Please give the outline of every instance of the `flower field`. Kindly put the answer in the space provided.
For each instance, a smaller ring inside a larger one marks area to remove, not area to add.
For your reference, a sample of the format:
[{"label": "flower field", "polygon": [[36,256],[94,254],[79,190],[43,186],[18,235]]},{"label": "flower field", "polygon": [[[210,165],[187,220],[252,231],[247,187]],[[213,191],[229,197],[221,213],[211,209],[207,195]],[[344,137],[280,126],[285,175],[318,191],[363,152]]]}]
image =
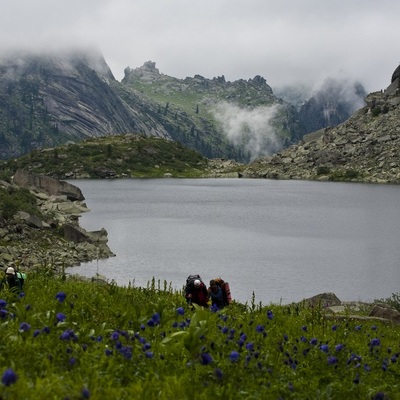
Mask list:
[{"label": "flower field", "polygon": [[181,294],[173,291],[166,283],[150,282],[147,288],[90,282],[43,273],[30,273],[21,296],[5,291],[0,291],[0,399],[265,399],[400,399],[400,327],[375,321],[337,320],[327,319],[323,309],[291,305],[233,304],[222,310],[213,309],[189,308]]}]

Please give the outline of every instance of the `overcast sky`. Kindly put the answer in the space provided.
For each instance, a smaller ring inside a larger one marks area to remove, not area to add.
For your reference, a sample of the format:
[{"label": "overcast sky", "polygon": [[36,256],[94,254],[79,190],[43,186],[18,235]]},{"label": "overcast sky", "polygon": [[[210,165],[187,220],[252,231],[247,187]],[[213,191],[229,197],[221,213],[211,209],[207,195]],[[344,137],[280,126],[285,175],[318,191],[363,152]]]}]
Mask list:
[{"label": "overcast sky", "polygon": [[297,82],[318,85],[326,77],[340,77],[360,80],[368,92],[386,88],[390,83],[391,75],[400,62],[400,1],[394,0],[160,0],[0,0],[0,49],[18,48],[22,46],[35,47],[95,46],[100,50],[117,80],[122,80],[125,67],[137,68],[150,59],[155,62],[161,73],[182,79],[198,74],[208,78],[224,75],[227,80],[248,79],[261,74],[272,88]]}]

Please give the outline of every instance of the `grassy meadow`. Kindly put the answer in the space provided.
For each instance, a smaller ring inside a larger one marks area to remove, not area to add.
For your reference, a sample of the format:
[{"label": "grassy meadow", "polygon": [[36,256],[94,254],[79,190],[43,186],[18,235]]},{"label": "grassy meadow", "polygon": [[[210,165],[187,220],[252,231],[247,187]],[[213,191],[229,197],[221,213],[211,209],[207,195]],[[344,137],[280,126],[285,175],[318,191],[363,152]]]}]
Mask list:
[{"label": "grassy meadow", "polygon": [[29,273],[23,292],[19,296],[4,290],[0,292],[0,399],[284,399],[400,399],[400,326],[374,321],[362,321],[349,318],[338,320],[327,318],[324,309],[293,305],[257,304],[254,299],[250,304],[234,303],[222,310],[213,309],[189,308],[181,293],[175,291],[165,282],[152,281],[144,288],[84,281],[43,271]]}]

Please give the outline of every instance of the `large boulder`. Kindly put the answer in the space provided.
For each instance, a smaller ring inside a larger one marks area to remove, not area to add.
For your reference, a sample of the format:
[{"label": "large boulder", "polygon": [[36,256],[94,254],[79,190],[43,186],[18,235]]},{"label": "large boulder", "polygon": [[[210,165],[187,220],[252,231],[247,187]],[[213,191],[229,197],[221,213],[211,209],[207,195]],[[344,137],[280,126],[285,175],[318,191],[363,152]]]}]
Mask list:
[{"label": "large boulder", "polygon": [[18,170],[15,174],[13,178],[14,183],[22,187],[30,189],[34,189],[56,196],[66,196],[68,200],[73,201],[82,201],[85,199],[80,189],[76,186],[66,182],[47,176],[35,174],[25,170]]}]

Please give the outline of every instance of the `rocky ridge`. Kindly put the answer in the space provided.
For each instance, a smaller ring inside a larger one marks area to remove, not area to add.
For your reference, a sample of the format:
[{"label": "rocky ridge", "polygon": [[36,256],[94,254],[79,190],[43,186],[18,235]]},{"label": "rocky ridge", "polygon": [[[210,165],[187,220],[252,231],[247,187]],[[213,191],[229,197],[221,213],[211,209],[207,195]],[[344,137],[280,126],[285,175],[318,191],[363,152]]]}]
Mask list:
[{"label": "rocky ridge", "polygon": [[371,93],[366,98],[366,106],[359,110],[343,123],[335,127],[329,127],[304,136],[301,143],[292,146],[274,155],[256,160],[244,170],[242,176],[247,177],[278,179],[296,179],[350,181],[355,181],[381,183],[400,183],[400,75],[398,67],[392,77],[391,83],[385,91]]},{"label": "rocky ridge", "polygon": [[90,211],[84,202],[84,198],[79,188],[53,178],[37,175],[24,171],[18,171],[15,175],[12,183],[0,181],[0,187],[8,190],[13,187],[26,187],[35,196],[37,204],[42,213],[42,218],[20,210],[12,219],[6,220],[0,216],[0,266],[5,267],[12,265],[26,271],[37,268],[49,268],[56,271],[60,271],[64,268],[78,265],[82,262],[109,257],[114,255],[107,245],[108,237],[105,229],[89,232],[79,226],[79,218],[83,212]]}]

